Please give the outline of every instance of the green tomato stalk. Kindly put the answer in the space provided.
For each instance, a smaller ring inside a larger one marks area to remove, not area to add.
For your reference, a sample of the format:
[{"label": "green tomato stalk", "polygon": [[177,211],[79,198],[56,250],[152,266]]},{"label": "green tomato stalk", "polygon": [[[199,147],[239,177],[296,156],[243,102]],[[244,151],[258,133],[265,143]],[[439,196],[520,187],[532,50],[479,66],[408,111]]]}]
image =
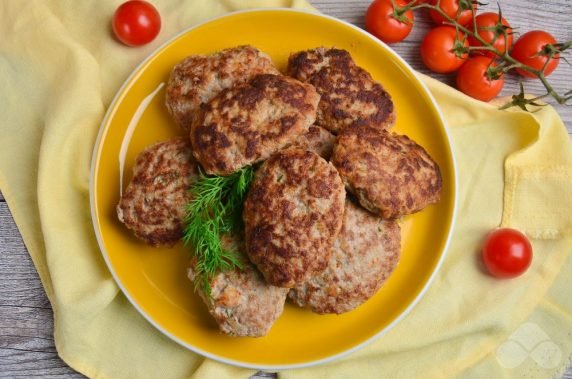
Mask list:
[{"label": "green tomato stalk", "polygon": [[[465,51],[455,51],[456,55],[476,51],[485,51],[494,54],[499,63],[487,73],[492,80],[513,69],[520,69],[528,72],[537,77],[546,89],[546,93],[529,100],[524,95],[524,88],[522,84],[520,93],[513,96],[511,102],[502,106],[502,110],[516,105],[525,110],[527,105],[538,105],[537,101],[550,96],[559,104],[565,104],[572,99],[572,90],[562,94],[558,94],[545,76],[544,71],[550,61],[554,59],[563,59],[567,62],[565,58],[560,56],[563,52],[572,47],[572,41],[554,44],[547,44],[539,54],[547,58],[542,69],[537,69],[516,60],[509,53],[507,43],[509,34],[513,34],[512,29],[501,23],[502,13],[499,4],[499,18],[496,25],[486,29],[493,31],[494,35],[492,42],[485,41],[478,32],[475,12],[472,4],[467,5],[468,0],[461,0],[457,17],[453,18],[444,12],[440,7],[441,0],[437,0],[435,4],[411,2],[401,8],[392,0],[396,15],[403,15],[406,11],[426,8],[438,12],[446,21],[445,23],[454,27],[466,36],[470,36],[480,42],[481,46],[462,47]],[[456,19],[462,11],[471,9],[473,30],[458,23]],[[504,36],[505,46],[504,51],[497,50],[493,44],[500,36]]]}]

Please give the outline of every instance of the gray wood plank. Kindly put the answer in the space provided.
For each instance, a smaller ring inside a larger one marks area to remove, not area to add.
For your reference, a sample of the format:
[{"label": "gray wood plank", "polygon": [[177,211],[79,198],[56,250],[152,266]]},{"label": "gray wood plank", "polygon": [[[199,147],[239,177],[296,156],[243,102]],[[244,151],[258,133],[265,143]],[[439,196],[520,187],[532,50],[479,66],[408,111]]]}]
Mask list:
[{"label": "gray wood plank", "polygon": [[45,377],[78,378],[83,377],[67,366],[58,356],[53,342],[53,322],[52,309],[41,284],[39,278],[5,202],[0,202],[0,378],[33,377]]}]

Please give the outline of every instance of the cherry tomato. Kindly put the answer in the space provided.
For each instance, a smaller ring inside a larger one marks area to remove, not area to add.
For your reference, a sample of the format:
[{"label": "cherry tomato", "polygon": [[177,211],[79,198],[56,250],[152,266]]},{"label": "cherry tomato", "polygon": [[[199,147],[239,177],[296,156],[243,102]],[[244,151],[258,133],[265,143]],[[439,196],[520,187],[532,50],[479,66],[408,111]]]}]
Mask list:
[{"label": "cherry tomato", "polygon": [[522,233],[514,229],[506,228],[501,228],[491,232],[486,238],[482,251],[482,255],[484,263],[491,275],[500,278],[512,278],[520,275],[526,271],[531,264],[532,256],[532,247],[527,237]]},{"label": "cherry tomato", "polygon": [[[472,14],[477,11],[477,3],[470,0],[440,0],[439,7],[444,12],[453,19],[456,19],[459,24],[464,25],[468,24],[472,19]],[[430,10],[429,15],[436,24],[443,24],[448,21],[441,14],[434,10]],[[436,6],[437,0],[432,0],[431,3]],[[473,11],[471,9],[472,6]]]},{"label": "cherry tomato", "polygon": [[[430,70],[439,73],[447,73],[455,71],[463,64],[468,56],[468,52],[461,52],[458,50],[468,47],[468,42],[462,32],[457,33],[456,28],[449,26],[440,26],[429,31],[424,38],[421,45],[421,56],[424,63]],[[459,57],[455,51],[459,51]]]},{"label": "cherry tomato", "polygon": [[489,57],[481,56],[478,56],[471,58],[462,65],[458,72],[456,80],[457,88],[464,93],[474,98],[484,101],[490,101],[498,95],[504,86],[504,80],[502,76],[498,79],[492,79],[486,74],[489,67],[493,68],[497,66]]},{"label": "cherry tomato", "polygon": [[[496,13],[488,12],[480,14],[476,17],[476,22],[478,34],[486,43],[492,43],[494,48],[503,53],[511,48],[513,40],[512,29],[507,21]],[[468,39],[471,46],[482,46],[481,42],[469,35]],[[495,54],[487,51],[483,51],[483,54],[493,57]],[[474,31],[474,27],[472,23],[468,26],[471,31]],[[507,33],[506,40],[503,32],[503,26]],[[502,25],[499,25],[499,17],[501,23]]]},{"label": "cherry tomato", "polygon": [[[401,17],[401,19],[396,18],[395,11],[391,0],[376,0],[371,3],[366,13],[365,22],[367,31],[386,43],[392,43],[399,42],[406,38],[409,34],[413,26],[414,15],[411,10],[406,11]],[[400,7],[407,5],[405,0],[396,0],[396,5]]]},{"label": "cherry tomato", "polygon": [[153,5],[145,1],[139,0],[131,0],[124,3],[118,7],[113,16],[112,25],[115,36],[124,44],[130,46],[138,46],[146,44],[152,41],[158,34],[161,28],[161,19],[159,13]]},{"label": "cherry tomato", "polygon": [[[548,44],[553,45],[557,43],[553,36],[546,32],[539,30],[534,30],[526,33],[521,36],[514,45],[511,55],[516,60],[537,70],[541,70],[548,58],[546,55],[543,55],[543,51]],[[560,54],[555,54],[545,67],[543,75],[548,76],[555,70],[559,63]],[[517,72],[523,76],[534,78],[537,76],[527,71],[521,69],[517,69]]]}]

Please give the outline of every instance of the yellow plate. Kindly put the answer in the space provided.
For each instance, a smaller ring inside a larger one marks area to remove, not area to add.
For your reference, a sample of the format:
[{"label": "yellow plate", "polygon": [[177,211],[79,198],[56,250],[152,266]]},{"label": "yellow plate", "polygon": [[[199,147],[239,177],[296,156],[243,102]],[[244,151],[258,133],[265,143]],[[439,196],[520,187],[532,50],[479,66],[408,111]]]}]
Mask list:
[{"label": "yellow plate", "polygon": [[[456,197],[455,165],[444,123],[432,97],[408,65],[389,48],[358,28],[330,17],[294,10],[275,9],[240,12],[215,19],[190,29],[166,43],[141,64],[122,87],[108,111],[95,146],[92,166],[91,199],[93,222],[102,253],[116,281],[134,306],[159,330],[184,346],[201,354],[230,364],[267,369],[291,368],[325,362],[357,349],[389,329],[407,313],[424,293],[443,260],[454,220]],[[193,54],[205,54],[242,44],[250,44],[269,54],[280,69],[284,69],[290,53],[319,46],[336,47],[348,50],[357,62],[381,82],[391,95],[396,106],[397,120],[394,131],[408,135],[424,147],[438,163],[442,171],[444,186],[440,203],[405,219],[402,224],[402,257],[397,269],[383,287],[374,297],[354,311],[341,315],[317,315],[289,304],[268,335],[262,338],[235,338],[222,335],[185,275],[190,253],[181,244],[171,249],[150,248],[137,240],[117,220],[115,208],[120,196],[120,168],[119,159],[122,143],[129,129],[133,130],[132,140],[125,139],[125,167],[123,183],[128,183],[135,158],[146,146],[181,134],[164,107],[164,86],[171,68],[186,56]]]}]

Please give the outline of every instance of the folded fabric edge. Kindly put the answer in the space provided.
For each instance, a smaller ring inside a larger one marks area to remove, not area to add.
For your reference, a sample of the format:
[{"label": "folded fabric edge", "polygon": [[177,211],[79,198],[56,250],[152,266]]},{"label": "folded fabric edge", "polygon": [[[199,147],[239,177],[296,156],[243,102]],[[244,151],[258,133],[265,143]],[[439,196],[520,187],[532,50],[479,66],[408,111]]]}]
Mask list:
[{"label": "folded fabric edge", "polygon": [[13,196],[6,180],[0,175],[0,186],[2,193],[24,243],[25,246],[31,258],[35,268],[38,273],[41,283],[45,290],[48,299],[51,306],[53,303],[53,290],[50,273],[47,268],[47,263],[39,261],[41,260],[40,253],[36,250],[41,249],[37,245],[32,236],[24,226],[23,217],[20,215],[18,207],[14,206]]},{"label": "folded fabric edge", "polygon": [[59,357],[73,369],[82,374],[89,377],[96,377],[105,378],[101,375],[98,375],[87,365],[76,360],[65,353],[65,349],[60,345],[58,335],[55,330],[59,324],[57,321],[58,315],[57,307],[53,306],[54,301],[53,289],[51,281],[51,276],[47,268],[47,263],[41,261],[39,249],[31,233],[28,228],[24,227],[20,213],[18,208],[11,205],[14,204],[11,190],[4,178],[0,174],[0,188],[17,227],[22,237],[22,239],[41,281],[53,313],[54,337],[54,344]]},{"label": "folded fabric edge", "polygon": [[[537,136],[529,145],[509,155],[504,162],[505,182],[502,219],[500,225],[509,227],[515,223],[533,238],[542,239],[552,239],[572,234],[572,223],[562,223],[557,227],[553,226],[544,228],[540,228],[533,224],[530,217],[519,217],[517,211],[524,208],[517,197],[519,188],[527,183],[535,183],[541,188],[546,188],[548,181],[560,181],[551,185],[549,193],[545,191],[544,196],[549,195],[559,196],[565,193],[567,189],[572,188],[572,142],[562,121],[554,108],[547,106],[535,113],[531,113],[519,110],[510,110],[511,113],[517,113],[527,121],[535,124],[538,128]],[[550,204],[553,209],[548,209],[547,201],[537,205],[536,210],[528,209],[523,213],[534,214],[541,214],[552,211],[556,213],[566,203]]]},{"label": "folded fabric edge", "polygon": [[[505,176],[503,196],[503,211],[500,226],[511,226],[511,222],[512,210],[519,205],[514,204],[515,199],[513,194],[516,190],[519,178],[534,175],[529,168],[525,174],[518,168],[513,166],[508,158],[505,161]],[[496,107],[506,102],[494,103],[485,103],[469,98],[452,88],[430,77],[420,73],[416,73],[427,85],[436,99],[443,97],[449,99],[462,98],[465,102],[470,101],[477,110],[488,112],[495,111],[500,114],[505,113]],[[552,285],[560,270],[555,267],[553,278],[551,278],[541,290],[541,294],[532,301],[525,305],[526,311],[519,315],[521,324],[529,317],[537,306],[539,302]],[[454,114],[455,118],[459,123],[455,126],[461,126],[478,120],[474,117],[478,112],[468,111]],[[568,178],[571,171],[571,166],[565,166],[565,170],[563,166],[551,167],[551,174]],[[527,146],[520,150],[510,155],[509,158],[522,153],[526,151],[538,141],[541,137],[541,127],[537,119],[535,121],[538,126],[538,137]],[[534,238],[540,237],[547,238],[564,237],[565,234],[560,231],[556,233],[546,231],[545,233],[530,235]],[[499,345],[506,337],[503,332],[503,335],[498,335],[491,345],[486,345],[490,353],[494,352],[494,347]],[[476,358],[462,369],[465,370],[487,358],[488,353]],[[537,171],[545,175],[546,166],[542,166],[542,168]],[[510,109],[509,112],[519,112],[526,113],[517,109]],[[564,371],[566,366],[563,362],[563,367],[560,368],[560,373]],[[566,134],[565,138],[568,142],[570,137]],[[567,174],[561,175],[563,170]],[[559,266],[556,261],[555,266]],[[514,331],[510,331],[509,335]]]},{"label": "folded fabric edge", "polygon": [[91,366],[87,364],[83,361],[76,359],[76,356],[68,355],[63,346],[59,343],[59,339],[56,337],[56,333],[54,333],[54,343],[59,357],[74,370],[79,373],[89,378],[112,379],[112,378],[104,375],[94,370]]},{"label": "folded fabric edge", "polygon": [[[553,179],[562,181],[561,185],[572,189],[572,145],[568,134],[559,116],[554,108],[547,106],[538,110],[538,114],[526,112],[518,109],[510,109],[509,112],[520,113],[528,117],[538,125],[538,136],[532,143],[520,150],[513,153],[507,157],[504,164],[505,178],[505,185],[503,199],[503,212],[500,227],[515,227],[521,230],[534,240],[560,240],[567,245],[568,249],[572,248],[572,230],[569,225],[562,224],[557,227],[545,227],[539,228],[533,225],[530,217],[526,218],[515,216],[516,212],[524,206],[518,200],[522,201],[517,192],[524,180],[537,183],[541,187],[546,186],[547,181]],[[536,308],[542,303],[547,291],[551,288],[559,274],[565,269],[566,261],[566,248],[562,250],[559,256],[554,257],[550,269],[551,275],[546,282],[544,289],[537,302],[525,312],[519,325],[528,320]],[[552,155],[552,160],[530,159],[541,153],[544,146],[550,152],[556,150],[561,153],[557,162]],[[553,371],[553,375],[562,375],[572,363],[572,356],[567,363],[564,359]],[[547,210],[538,208],[537,212],[542,212]],[[534,160],[534,164],[529,163]],[[531,213],[529,209],[526,213]]]}]

